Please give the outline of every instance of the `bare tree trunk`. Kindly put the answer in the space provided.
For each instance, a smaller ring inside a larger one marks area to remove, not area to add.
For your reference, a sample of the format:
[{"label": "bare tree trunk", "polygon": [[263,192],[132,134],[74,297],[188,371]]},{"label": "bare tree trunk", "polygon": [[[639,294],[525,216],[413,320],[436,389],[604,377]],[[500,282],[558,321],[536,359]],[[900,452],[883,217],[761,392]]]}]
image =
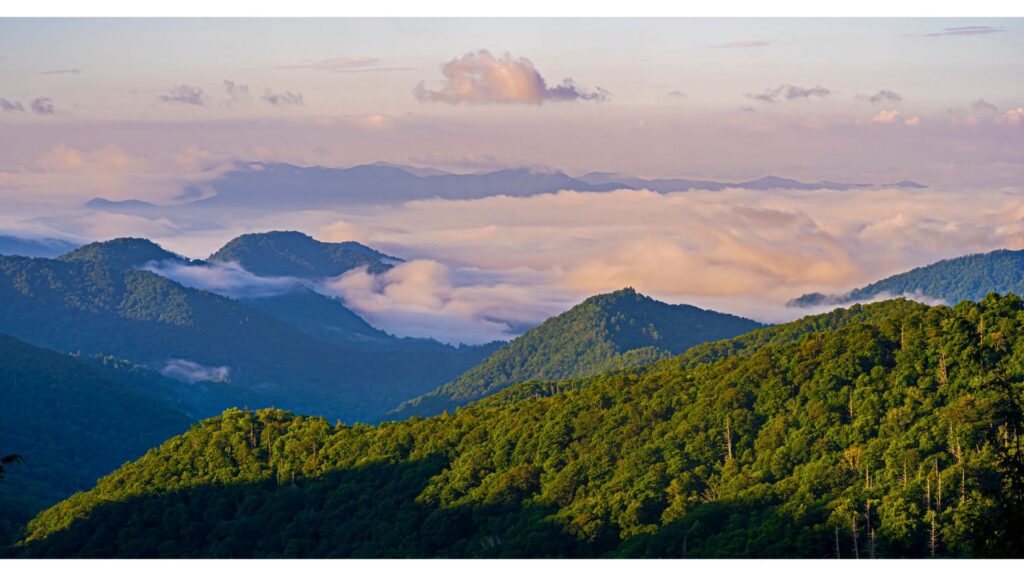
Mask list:
[{"label": "bare tree trunk", "polygon": [[942,503],[942,487],[941,476],[939,471],[937,459],[934,464],[935,475],[937,479],[936,502],[936,510],[937,512],[941,511]]},{"label": "bare tree trunk", "polygon": [[963,464],[961,464],[961,475],[960,504],[962,507],[965,503],[965,469]]},{"label": "bare tree trunk", "polygon": [[904,457],[903,462],[903,488],[905,489],[907,486],[908,478],[907,463],[907,459],[908,458]]},{"label": "bare tree trunk", "polygon": [[732,461],[733,457],[731,441],[731,433],[730,420],[727,416],[726,421],[725,439],[726,449],[726,461],[727,463]]},{"label": "bare tree trunk", "polygon": [[836,555],[836,559],[841,559],[840,548],[839,538],[838,533],[838,527],[835,527],[835,539]]},{"label": "bare tree trunk", "polygon": [[857,522],[857,516],[855,512],[851,518],[851,529],[853,540],[853,547],[854,559],[859,559],[859,547],[858,543]]},{"label": "bare tree trunk", "polygon": [[870,500],[867,500],[865,504],[865,528],[869,536],[869,558],[874,559],[874,530],[871,526],[871,509]]},{"label": "bare tree trunk", "polygon": [[936,517],[936,513],[933,509],[930,512],[931,519],[930,542],[930,553],[932,557],[936,556],[938,542],[937,537]]}]

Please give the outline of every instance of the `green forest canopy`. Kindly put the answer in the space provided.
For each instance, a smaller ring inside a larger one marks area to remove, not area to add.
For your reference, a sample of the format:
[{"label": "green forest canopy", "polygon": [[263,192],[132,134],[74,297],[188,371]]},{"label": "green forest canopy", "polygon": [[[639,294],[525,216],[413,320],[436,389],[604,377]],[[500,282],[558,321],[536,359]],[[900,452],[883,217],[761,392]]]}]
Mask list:
[{"label": "green forest canopy", "polygon": [[449,414],[376,426],[346,426],[275,410],[232,410],[200,424],[42,514],[29,525],[26,543],[14,552],[31,556],[308,557],[588,557],[593,556],[684,557],[965,557],[1021,555],[1024,464],[1019,447],[1024,356],[1024,305],[1019,297],[990,295],[980,302],[939,308],[898,300],[844,310],[754,332],[726,342],[707,344],[651,366],[558,383],[527,382]]}]

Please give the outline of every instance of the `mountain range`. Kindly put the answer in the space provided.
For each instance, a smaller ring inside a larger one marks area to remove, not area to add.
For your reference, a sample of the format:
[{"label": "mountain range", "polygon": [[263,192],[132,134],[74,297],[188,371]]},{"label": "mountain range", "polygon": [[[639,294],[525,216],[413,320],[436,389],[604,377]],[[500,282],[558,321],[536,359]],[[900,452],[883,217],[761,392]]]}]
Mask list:
[{"label": "mountain range", "polygon": [[234,299],[187,286],[139,267],[155,261],[171,261],[187,266],[198,266],[143,239],[123,239],[88,245],[55,259],[0,257],[0,330],[38,346],[86,355],[109,355],[160,370],[206,389],[207,394],[187,394],[200,414],[211,415],[233,405],[276,405],[347,420],[372,420],[402,401],[425,392],[465,371],[494,350],[497,345],[452,347],[432,341],[396,338],[373,328],[338,301],[299,286],[293,291],[264,299]]},{"label": "mountain range", "polygon": [[943,260],[886,278],[844,294],[832,295],[817,293],[806,294],[790,301],[787,305],[791,307],[835,306],[887,297],[907,296],[945,302],[952,305],[964,300],[980,300],[991,292],[1024,294],[1024,250],[997,250],[989,253],[974,254]]},{"label": "mountain range", "polygon": [[[662,193],[695,190],[720,190],[737,187],[758,190],[790,189],[843,191],[874,186],[866,183],[848,183],[827,181],[805,182],[774,176],[739,182],[675,179],[647,179],[609,172],[592,172],[574,178],[561,171],[518,168],[471,174],[458,174],[386,163],[367,164],[348,168],[304,167],[280,163],[253,163],[239,166],[215,180],[187,188],[172,205],[158,205],[138,200],[113,201],[97,197],[86,204],[90,209],[131,214],[152,215],[229,208],[242,212],[325,208],[350,204],[393,204],[416,200],[439,198],[455,200],[468,200],[500,195],[522,197],[568,190],[587,192],[603,192],[621,189],[646,189]],[[891,187],[925,188],[921,183],[906,180],[884,185]]]},{"label": "mountain range", "polygon": [[78,244],[65,240],[53,238],[45,238],[39,239],[5,235],[0,235],[0,255],[36,257],[55,257],[77,248]]}]

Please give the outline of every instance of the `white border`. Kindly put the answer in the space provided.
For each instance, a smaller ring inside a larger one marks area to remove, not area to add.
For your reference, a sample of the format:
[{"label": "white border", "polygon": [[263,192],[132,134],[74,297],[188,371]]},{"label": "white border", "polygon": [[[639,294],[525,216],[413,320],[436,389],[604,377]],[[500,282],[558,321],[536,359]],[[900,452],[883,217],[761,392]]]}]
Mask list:
[{"label": "white border", "polygon": [[30,17],[35,16],[166,16],[183,17],[192,16],[215,17],[246,16],[273,17],[316,16],[368,17],[385,16],[421,17],[509,16],[522,17],[560,17],[583,16],[593,17],[680,16],[707,17],[730,16],[777,17],[807,16],[816,17],[991,17],[1024,16],[1024,3],[1005,0],[916,0],[868,0],[837,2],[822,0],[717,0],[713,2],[676,0],[593,0],[587,1],[517,0],[513,2],[487,2],[480,0],[377,0],[370,2],[330,0],[51,0],[20,1],[13,0],[0,5],[0,16]]}]

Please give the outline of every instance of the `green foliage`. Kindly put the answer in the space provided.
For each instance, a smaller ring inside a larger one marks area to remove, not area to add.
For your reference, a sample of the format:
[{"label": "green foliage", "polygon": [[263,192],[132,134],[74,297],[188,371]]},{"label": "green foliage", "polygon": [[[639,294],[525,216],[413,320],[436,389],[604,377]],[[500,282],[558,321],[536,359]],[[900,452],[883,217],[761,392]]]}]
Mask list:
[{"label": "green foliage", "polygon": [[172,260],[186,263],[187,259],[166,250],[149,240],[141,238],[119,238],[107,241],[91,243],[71,251],[59,257],[60,261],[89,263],[117,269],[129,269],[141,267],[150,262]]},{"label": "green foliage", "polygon": [[215,262],[236,262],[249,271],[260,276],[291,276],[305,278],[335,277],[355,268],[366,266],[369,272],[376,274],[392,268],[388,261],[395,259],[356,242],[327,243],[318,241],[300,232],[286,231],[275,231],[263,233],[245,234],[232,240],[208,258]]},{"label": "green foliage", "polygon": [[944,260],[889,277],[861,288],[856,289],[845,295],[834,296],[817,293],[804,295],[790,302],[794,306],[836,305],[888,296],[918,295],[954,304],[964,300],[980,300],[990,292],[1005,293],[1024,293],[1024,251],[999,250],[987,253],[971,255]]},{"label": "green foliage", "polygon": [[232,410],[204,422],[35,518],[18,553],[31,556],[216,557],[591,557],[929,557],[1020,556],[1020,453],[1018,445],[1024,371],[1024,306],[1019,298],[990,296],[979,303],[964,302],[953,308],[890,301],[770,328],[644,367],[559,383],[525,383],[444,416],[371,426],[345,426],[274,410]]},{"label": "green foliage", "polygon": [[688,305],[672,305],[656,301],[629,288],[612,293],[592,297],[570,310],[527,332],[455,380],[428,394],[405,403],[389,415],[395,419],[413,415],[428,416],[463,405],[501,390],[515,383],[533,380],[551,380],[586,376],[650,363],[684,351],[698,343],[729,338],[762,327],[757,322],[726,314],[704,310]]}]

